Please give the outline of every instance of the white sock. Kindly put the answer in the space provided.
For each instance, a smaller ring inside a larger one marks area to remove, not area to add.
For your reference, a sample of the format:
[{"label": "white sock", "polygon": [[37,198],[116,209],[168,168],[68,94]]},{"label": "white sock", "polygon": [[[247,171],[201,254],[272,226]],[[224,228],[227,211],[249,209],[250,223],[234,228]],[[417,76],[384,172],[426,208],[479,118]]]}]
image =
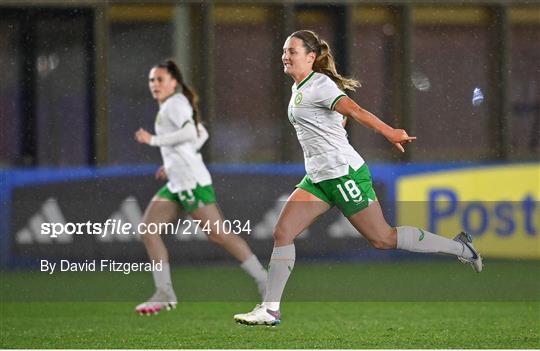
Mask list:
[{"label": "white sock", "polygon": [[269,309],[275,311],[279,310],[281,298],[287,281],[294,266],[295,260],[295,248],[294,244],[284,246],[274,247],[270,262],[267,283],[267,292],[263,304]]},{"label": "white sock", "polygon": [[261,264],[257,257],[253,254],[242,263],[241,263],[240,267],[247,273],[257,282],[264,282],[267,277],[267,272]]},{"label": "white sock", "polygon": [[472,258],[472,252],[461,243],[423,230],[418,228],[406,226],[397,227],[397,248],[413,252],[430,253],[444,253],[466,258]]},{"label": "white sock", "polygon": [[162,262],[162,268],[161,272],[156,270],[152,272],[153,277],[156,288],[168,293],[172,291],[173,291],[170,273],[170,266],[168,262]]}]

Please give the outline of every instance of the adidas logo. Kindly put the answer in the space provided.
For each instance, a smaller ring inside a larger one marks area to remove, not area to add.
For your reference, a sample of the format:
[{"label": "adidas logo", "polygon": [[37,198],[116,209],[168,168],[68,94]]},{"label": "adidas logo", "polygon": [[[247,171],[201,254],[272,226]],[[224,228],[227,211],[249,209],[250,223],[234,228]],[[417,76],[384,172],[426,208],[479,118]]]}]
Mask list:
[{"label": "adidas logo", "polygon": [[[275,203],[274,207],[267,211],[264,215],[262,220],[253,227],[253,231],[251,236],[257,239],[272,239],[275,226],[278,220],[280,214],[290,194],[284,194],[279,196]],[[309,236],[309,229],[307,229],[297,239],[301,239],[305,238]]]},{"label": "adidas logo", "polygon": [[[137,227],[142,221],[143,214],[137,200],[134,196],[130,196],[123,200],[118,209],[107,219],[116,220],[116,223],[131,223],[132,231],[136,231]],[[122,242],[139,241],[141,240],[139,235],[135,233],[125,234],[112,234],[108,231],[105,231],[105,233],[97,236],[98,241],[103,242]]]},{"label": "adidas logo", "polygon": [[15,238],[15,242],[18,244],[31,244],[36,243],[40,244],[59,243],[65,244],[73,242],[73,237],[69,235],[61,235],[54,238],[49,235],[41,235],[41,225],[44,223],[60,223],[65,224],[66,222],[63,214],[59,206],[58,201],[54,198],[48,198],[41,206],[40,210],[27,221],[27,225],[16,233]]}]

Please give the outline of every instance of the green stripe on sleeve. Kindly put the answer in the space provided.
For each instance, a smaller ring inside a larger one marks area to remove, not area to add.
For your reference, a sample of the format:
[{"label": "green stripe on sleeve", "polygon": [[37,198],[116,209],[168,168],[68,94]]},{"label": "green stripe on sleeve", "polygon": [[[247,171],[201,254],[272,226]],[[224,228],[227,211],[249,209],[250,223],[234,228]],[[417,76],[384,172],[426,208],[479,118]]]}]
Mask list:
[{"label": "green stripe on sleeve", "polygon": [[190,120],[186,120],[182,125],[180,128],[181,129],[185,127],[188,123],[192,123],[191,122]]},{"label": "green stripe on sleeve", "polygon": [[347,96],[344,94],[340,94],[342,95],[338,95],[333,101],[330,107],[331,111],[332,109],[333,111],[336,104],[341,98]]}]

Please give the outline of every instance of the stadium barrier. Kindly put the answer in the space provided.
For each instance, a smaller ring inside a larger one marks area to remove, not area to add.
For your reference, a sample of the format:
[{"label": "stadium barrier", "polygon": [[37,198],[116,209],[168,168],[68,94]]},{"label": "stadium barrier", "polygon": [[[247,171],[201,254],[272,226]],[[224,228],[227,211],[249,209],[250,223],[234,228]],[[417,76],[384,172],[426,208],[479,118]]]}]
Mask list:
[{"label": "stadium barrier", "polygon": [[[162,184],[152,177],[157,166],[146,166],[124,167],[12,170],[2,171],[2,206],[0,236],[2,268],[38,264],[40,259],[58,260],[63,259],[79,260],[107,258],[129,261],[145,261],[146,256],[140,237],[135,229],[124,235],[115,233],[115,228],[128,224],[134,229],[140,223],[145,206]],[[450,236],[464,228],[477,237],[476,242],[485,257],[522,258],[540,258],[540,242],[538,238],[538,210],[540,163],[525,164],[388,164],[370,165],[377,194],[389,223],[399,225],[415,225]],[[211,170],[219,204],[231,228],[241,228],[238,232],[246,238],[256,254],[266,259],[271,252],[273,228],[285,200],[304,174],[303,165],[212,165]],[[298,238],[297,254],[307,258],[372,258],[372,250],[367,250],[368,244],[334,208]],[[231,259],[224,251],[208,243],[206,235],[183,217],[165,237],[173,262],[199,262],[210,260]],[[111,225],[96,236],[87,232],[94,225]],[[54,222],[62,229],[60,235],[51,235]]]}]

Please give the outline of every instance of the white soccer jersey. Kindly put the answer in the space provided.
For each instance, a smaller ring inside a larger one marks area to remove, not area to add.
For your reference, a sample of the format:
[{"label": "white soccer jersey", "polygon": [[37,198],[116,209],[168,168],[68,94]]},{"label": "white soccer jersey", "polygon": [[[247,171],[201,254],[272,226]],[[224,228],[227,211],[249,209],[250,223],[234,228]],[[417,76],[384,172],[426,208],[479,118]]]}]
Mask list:
[{"label": "white soccer jersey", "polygon": [[[152,138],[151,145],[159,146],[168,180],[167,185],[170,191],[174,193],[195,188],[197,184],[203,186],[210,185],[212,182],[210,174],[205,165],[198,149],[203,145],[197,137],[196,129],[194,127],[193,110],[189,101],[183,94],[179,93],[173,95],[161,104],[155,123],[155,129],[156,137]],[[182,138],[178,138],[179,132],[186,128],[189,130],[187,141],[184,133],[184,140],[177,142]]]},{"label": "white soccer jersey", "polygon": [[333,110],[335,105],[340,98],[346,96],[328,76],[312,71],[299,85],[293,84],[292,89],[292,95],[288,109],[288,116],[295,129],[304,154],[306,171],[314,184],[325,180],[337,178],[348,174],[349,166],[356,170],[363,165],[364,161],[348,142],[347,134],[342,124],[343,116]]}]

